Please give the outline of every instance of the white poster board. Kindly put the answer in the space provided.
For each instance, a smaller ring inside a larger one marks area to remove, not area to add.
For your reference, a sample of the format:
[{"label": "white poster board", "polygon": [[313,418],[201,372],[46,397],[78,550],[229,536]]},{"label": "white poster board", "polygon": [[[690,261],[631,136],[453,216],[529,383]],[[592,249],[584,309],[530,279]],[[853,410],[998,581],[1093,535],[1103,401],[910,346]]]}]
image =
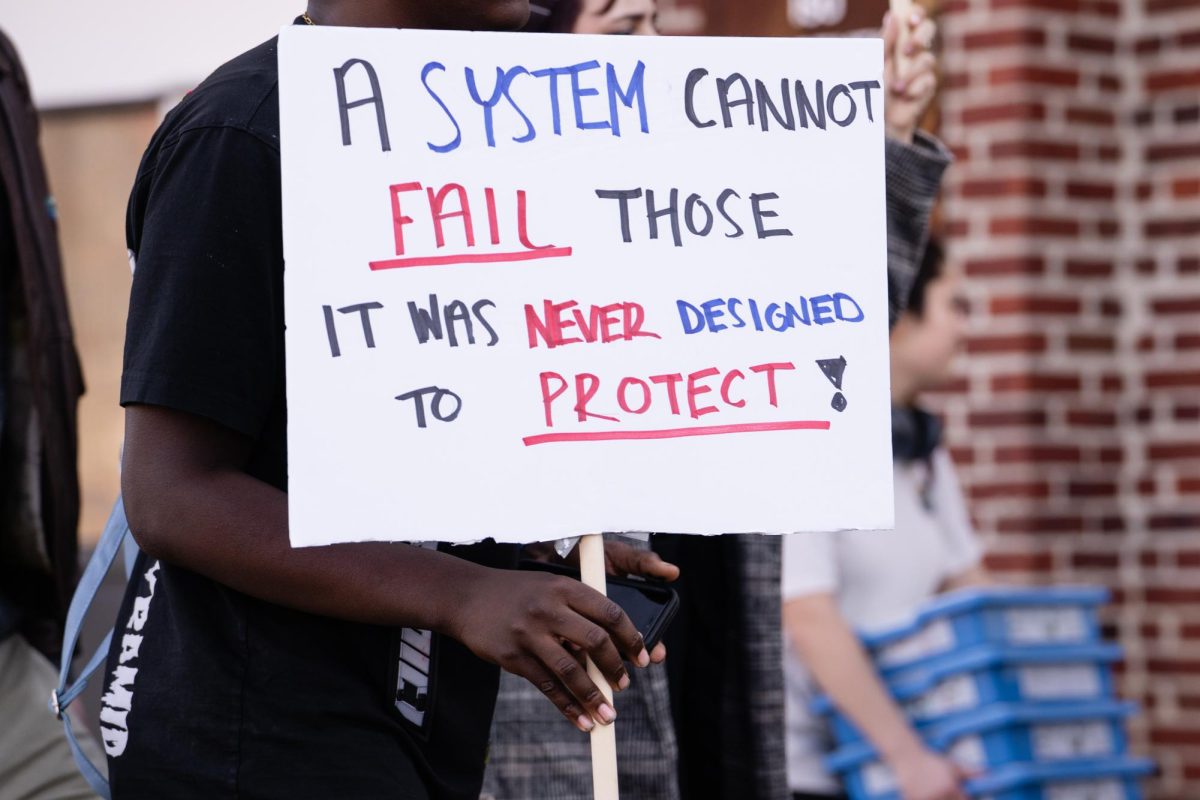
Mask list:
[{"label": "white poster board", "polygon": [[881,41],[873,40],[771,40],[557,36],[287,27],[279,39],[291,538],[295,547],[362,540],[534,541],[592,532],[644,530],[703,534],[891,527],[892,521]]}]

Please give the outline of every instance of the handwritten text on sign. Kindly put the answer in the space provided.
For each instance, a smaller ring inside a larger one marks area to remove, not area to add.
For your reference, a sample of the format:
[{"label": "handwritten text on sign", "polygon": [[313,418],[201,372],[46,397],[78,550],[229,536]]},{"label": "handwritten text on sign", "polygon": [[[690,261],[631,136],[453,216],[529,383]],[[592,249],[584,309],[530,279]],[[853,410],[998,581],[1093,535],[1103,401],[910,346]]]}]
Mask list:
[{"label": "handwritten text on sign", "polygon": [[877,41],[663,39],[286,28],[280,39],[291,536],[297,546],[361,540],[532,541],[596,531],[771,532],[891,526],[883,154],[882,47]]}]

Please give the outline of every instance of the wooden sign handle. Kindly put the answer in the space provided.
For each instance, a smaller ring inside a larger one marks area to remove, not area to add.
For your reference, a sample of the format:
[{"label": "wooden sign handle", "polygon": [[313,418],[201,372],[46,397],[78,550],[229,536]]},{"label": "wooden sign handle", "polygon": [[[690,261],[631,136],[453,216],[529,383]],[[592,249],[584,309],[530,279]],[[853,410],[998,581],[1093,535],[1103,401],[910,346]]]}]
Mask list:
[{"label": "wooden sign handle", "polygon": [[[593,778],[594,800],[617,800],[619,796],[615,728],[615,723],[610,725],[597,724],[590,735]],[[582,583],[603,594],[607,594],[603,537],[599,534],[584,535],[579,542],[579,559]],[[587,664],[588,675],[604,694],[609,705],[614,707],[612,690],[606,678],[589,658]]]}]

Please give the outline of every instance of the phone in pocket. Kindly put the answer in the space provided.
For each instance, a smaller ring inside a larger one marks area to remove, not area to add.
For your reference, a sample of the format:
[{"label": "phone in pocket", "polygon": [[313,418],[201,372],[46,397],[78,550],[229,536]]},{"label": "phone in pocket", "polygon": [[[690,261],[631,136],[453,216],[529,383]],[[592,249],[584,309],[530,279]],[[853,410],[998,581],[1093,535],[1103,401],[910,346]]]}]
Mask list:
[{"label": "phone in pocket", "polygon": [[[665,631],[677,612],[680,604],[678,593],[665,583],[637,578],[622,578],[609,575],[606,580],[608,596],[624,610],[644,639],[647,650],[651,650],[660,642]],[[580,579],[579,570],[568,565],[532,560],[521,560],[520,569],[543,571]]]}]

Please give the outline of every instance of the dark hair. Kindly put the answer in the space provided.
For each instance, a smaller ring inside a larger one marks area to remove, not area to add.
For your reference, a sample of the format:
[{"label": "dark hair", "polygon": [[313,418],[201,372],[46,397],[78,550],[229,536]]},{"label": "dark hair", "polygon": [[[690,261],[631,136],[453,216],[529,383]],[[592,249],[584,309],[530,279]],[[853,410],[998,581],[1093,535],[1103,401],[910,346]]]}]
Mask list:
[{"label": "dark hair", "polygon": [[926,291],[929,285],[942,275],[944,259],[944,251],[939,239],[931,237],[928,242],[918,268],[910,294],[907,310],[918,317],[922,316],[925,309]]},{"label": "dark hair", "polygon": [[[529,32],[568,33],[572,31],[583,9],[583,0],[534,0],[530,5],[530,15],[529,20],[523,30]],[[599,13],[606,13],[617,0],[609,0]]]}]

